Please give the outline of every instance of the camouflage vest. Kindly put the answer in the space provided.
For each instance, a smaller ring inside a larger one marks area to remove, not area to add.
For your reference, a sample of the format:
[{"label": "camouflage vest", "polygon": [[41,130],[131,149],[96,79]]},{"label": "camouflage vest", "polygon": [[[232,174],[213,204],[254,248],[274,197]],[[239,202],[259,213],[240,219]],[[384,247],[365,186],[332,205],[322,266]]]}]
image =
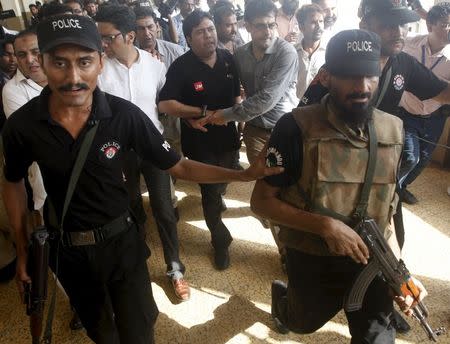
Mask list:
[{"label": "camouflage vest", "polygon": [[[281,190],[280,199],[298,208],[311,212],[330,216],[340,219],[350,219],[360,199],[361,190],[364,183],[368,162],[368,139],[362,132],[360,136],[335,117],[332,105],[326,96],[321,103],[293,110],[293,115],[302,133],[303,159],[301,176],[297,183]],[[374,218],[383,232],[387,239],[394,233],[389,223],[396,208],[397,198],[395,191],[397,172],[403,146],[403,130],[402,121],[398,118],[378,110],[374,110],[373,117],[374,127],[378,141],[377,157],[372,185],[370,189],[367,211],[367,216]],[[324,240],[317,235],[280,226],[279,240],[287,246],[310,254],[321,255],[331,255]]]}]

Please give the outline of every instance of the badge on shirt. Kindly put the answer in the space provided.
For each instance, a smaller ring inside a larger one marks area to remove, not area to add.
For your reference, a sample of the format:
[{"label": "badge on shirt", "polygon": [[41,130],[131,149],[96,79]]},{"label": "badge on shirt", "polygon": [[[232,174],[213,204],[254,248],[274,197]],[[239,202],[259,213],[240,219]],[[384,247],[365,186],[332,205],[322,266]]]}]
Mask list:
[{"label": "badge on shirt", "polygon": [[102,146],[100,149],[103,153],[107,159],[113,159],[117,153],[120,149],[120,144],[114,141],[110,141],[102,145]]},{"label": "badge on shirt", "polygon": [[403,76],[399,74],[398,74],[394,77],[393,81],[393,85],[395,90],[399,91],[403,89],[404,88],[405,80]]},{"label": "badge on shirt", "polygon": [[199,92],[204,91],[204,89],[202,81],[196,81],[198,82],[194,82],[193,86],[194,86],[195,91]]}]

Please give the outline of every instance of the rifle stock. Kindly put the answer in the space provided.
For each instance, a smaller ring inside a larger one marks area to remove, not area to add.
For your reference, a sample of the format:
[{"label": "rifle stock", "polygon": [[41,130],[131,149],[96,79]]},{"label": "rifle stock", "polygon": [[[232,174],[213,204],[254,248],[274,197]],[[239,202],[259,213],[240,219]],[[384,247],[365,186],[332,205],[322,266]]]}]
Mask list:
[{"label": "rifle stock", "polygon": [[445,328],[441,327],[435,330],[431,328],[427,321],[428,311],[425,305],[419,299],[420,291],[414,283],[410,273],[402,259],[398,260],[381,233],[376,222],[372,219],[365,219],[356,226],[355,230],[360,236],[367,246],[370,252],[370,259],[368,264],[357,277],[351,289],[344,300],[344,309],[347,311],[355,311],[361,309],[364,296],[368,287],[374,278],[381,273],[383,278],[393,291],[395,295],[405,297],[409,295],[418,303],[412,310],[415,318],[419,321],[422,327],[431,341],[437,342],[437,336],[445,332]]},{"label": "rifle stock", "polygon": [[31,242],[28,254],[28,272],[32,282],[31,285],[26,285],[25,301],[27,305],[27,314],[30,318],[30,330],[33,344],[39,343],[42,333],[42,326],[45,302],[47,297],[48,263],[49,265],[49,235],[47,229],[42,226],[35,229],[31,235]]}]

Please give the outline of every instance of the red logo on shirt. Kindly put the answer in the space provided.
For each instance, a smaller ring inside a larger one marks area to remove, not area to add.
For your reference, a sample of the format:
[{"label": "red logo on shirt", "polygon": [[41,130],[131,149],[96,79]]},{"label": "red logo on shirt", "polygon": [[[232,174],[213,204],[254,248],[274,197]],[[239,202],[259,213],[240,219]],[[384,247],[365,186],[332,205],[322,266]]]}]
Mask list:
[{"label": "red logo on shirt", "polygon": [[193,84],[195,91],[199,92],[204,90],[204,89],[202,81],[197,81],[199,82],[196,82]]},{"label": "red logo on shirt", "polygon": [[113,142],[108,142],[102,145],[102,146],[100,149],[104,154],[107,159],[111,159],[114,158],[114,157],[120,149],[121,148],[119,143],[112,141]]}]

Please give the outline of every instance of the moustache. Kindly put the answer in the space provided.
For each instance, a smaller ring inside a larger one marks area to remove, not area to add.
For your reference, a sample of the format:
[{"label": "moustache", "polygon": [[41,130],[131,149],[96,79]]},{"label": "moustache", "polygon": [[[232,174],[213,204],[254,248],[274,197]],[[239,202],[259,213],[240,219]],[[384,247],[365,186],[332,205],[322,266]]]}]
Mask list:
[{"label": "moustache", "polygon": [[66,84],[58,88],[59,91],[64,91],[81,90],[89,90],[89,86],[87,84],[83,83],[78,83],[74,84]]},{"label": "moustache", "polygon": [[357,99],[366,98],[370,99],[372,94],[369,92],[365,92],[367,93],[354,93],[347,95],[346,99]]}]

